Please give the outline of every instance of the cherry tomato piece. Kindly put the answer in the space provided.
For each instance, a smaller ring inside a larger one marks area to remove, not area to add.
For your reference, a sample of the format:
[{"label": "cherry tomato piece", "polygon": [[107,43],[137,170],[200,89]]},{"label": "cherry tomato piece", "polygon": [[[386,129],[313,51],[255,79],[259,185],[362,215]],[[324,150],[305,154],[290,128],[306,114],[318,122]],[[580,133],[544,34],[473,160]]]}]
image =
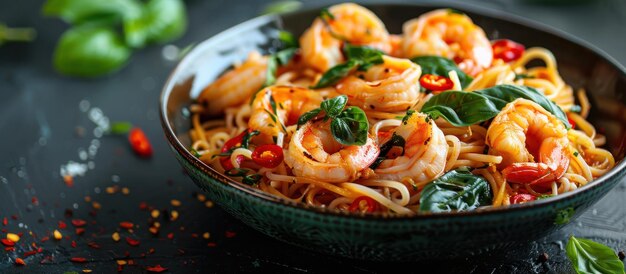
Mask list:
[{"label": "cherry tomato piece", "polygon": [[501,59],[505,62],[509,62],[514,61],[520,58],[523,54],[525,50],[525,46],[508,39],[497,40],[492,42],[493,55],[494,59]]},{"label": "cherry tomato piece", "polygon": [[520,193],[515,195],[510,198],[510,203],[513,204],[519,204],[528,202],[536,200],[536,196],[532,195],[533,194]]},{"label": "cherry tomato piece", "polygon": [[351,212],[356,212],[360,209],[360,205],[362,201],[365,201],[367,205],[366,210],[366,212],[372,213],[378,210],[378,203],[373,199],[367,196],[358,196],[352,203],[349,208],[350,213]]},{"label": "cherry tomato piece", "polygon": [[150,143],[143,131],[139,128],[133,128],[130,132],[128,137],[132,148],[136,154],[142,157],[150,157],[152,154],[152,148]]},{"label": "cherry tomato piece", "polygon": [[420,83],[423,88],[433,91],[442,91],[450,89],[454,86],[454,84],[451,79],[446,77],[437,75],[429,74],[424,74],[420,79]]},{"label": "cherry tomato piece", "polygon": [[280,146],[273,144],[264,144],[266,145],[261,145],[255,148],[253,152],[251,157],[254,162],[264,167],[269,168],[273,168],[279,165],[283,161],[284,157],[282,148]]}]

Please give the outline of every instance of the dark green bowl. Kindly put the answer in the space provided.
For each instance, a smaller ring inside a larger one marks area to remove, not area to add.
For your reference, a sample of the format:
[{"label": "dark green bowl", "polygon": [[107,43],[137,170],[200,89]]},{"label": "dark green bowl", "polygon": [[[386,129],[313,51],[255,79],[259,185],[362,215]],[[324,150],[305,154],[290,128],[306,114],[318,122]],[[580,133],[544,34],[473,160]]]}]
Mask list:
[{"label": "dark green bowl", "polygon": [[[607,137],[607,147],[620,163],[610,172],[576,191],[530,203],[500,208],[486,208],[470,212],[426,214],[409,217],[348,214],[286,201],[229,179],[195,158],[187,149],[191,145],[187,134],[191,123],[187,108],[192,100],[202,89],[235,61],[244,59],[251,49],[266,50],[272,43],[268,37],[281,27],[299,35],[312,21],[320,9],[298,12],[281,16],[275,15],[259,17],[233,27],[199,44],[180,62],[167,81],[161,96],[161,117],[163,129],[177,159],[197,185],[207,192],[208,196],[228,212],[252,227],[277,239],[312,250],[359,259],[398,261],[464,256],[535,239],[563,226],[605,195],[624,177],[626,163],[622,161],[626,148],[626,74],[623,67],[593,46],[565,34],[514,16],[455,4],[450,7],[465,12],[493,39],[506,37],[523,43],[528,46],[541,46],[550,49],[558,60],[559,69],[565,80],[576,88],[585,88],[593,104],[591,120]],[[402,22],[441,6],[429,5],[392,5],[383,4],[368,6],[385,22],[391,33],[400,33]]]}]

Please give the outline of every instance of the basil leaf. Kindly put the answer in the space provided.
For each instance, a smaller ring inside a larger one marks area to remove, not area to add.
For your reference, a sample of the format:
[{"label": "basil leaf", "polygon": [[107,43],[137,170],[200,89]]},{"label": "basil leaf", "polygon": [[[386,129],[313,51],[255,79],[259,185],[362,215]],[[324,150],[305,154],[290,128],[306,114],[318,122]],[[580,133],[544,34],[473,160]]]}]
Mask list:
[{"label": "basil leaf", "polygon": [[437,56],[419,56],[411,59],[411,61],[420,65],[422,70],[422,75],[426,74],[430,74],[448,77],[448,72],[452,70],[456,71],[460,81],[462,88],[466,87],[472,82],[473,78],[468,75],[464,72],[451,60],[443,57]]},{"label": "basil leaf", "polygon": [[43,7],[43,13],[47,16],[56,16],[61,18],[68,23],[79,24],[94,20],[94,18],[99,19],[104,17],[117,19],[112,21],[116,22],[120,19],[132,18],[138,16],[141,12],[141,5],[135,0],[108,0],[104,1],[66,0],[47,0]]},{"label": "basil leaf", "polygon": [[341,95],[334,98],[329,99],[325,100],[321,103],[321,109],[324,110],[329,117],[334,118],[338,116],[343,110],[347,103],[348,99],[346,95]]},{"label": "basil leaf", "polygon": [[361,66],[365,65],[370,66],[374,64],[379,64],[383,63],[383,54],[380,50],[373,48],[365,46],[354,46],[349,44],[345,44],[343,49],[348,59],[353,59],[359,61]]},{"label": "basil leaf", "polygon": [[339,116],[332,120],[330,127],[334,138],[340,143],[346,145],[364,145],[367,141],[367,136],[369,128],[369,124],[365,113],[360,108],[352,106],[345,109]]},{"label": "basil leaf", "polygon": [[621,273],[625,273],[623,264],[612,249],[602,244],[586,239],[571,236],[566,247],[566,253],[572,263],[574,268],[577,273],[613,273],[617,274]]},{"label": "basil leaf", "polygon": [[319,17],[323,20],[326,21],[330,20],[334,20],[335,19],[333,14],[326,8],[325,8],[321,10],[320,13]]},{"label": "basil leaf", "polygon": [[538,91],[533,88],[525,86],[511,85],[499,85],[486,89],[474,91],[474,92],[482,95],[488,98],[498,109],[502,109],[507,104],[519,98],[522,98],[530,100],[540,105],[547,111],[551,113],[560,120],[561,120],[568,129],[571,128],[566,115],[561,108]]},{"label": "basil leaf", "polygon": [[119,35],[110,28],[90,26],[84,26],[71,28],[63,34],[55,50],[54,57],[54,65],[57,71],[63,74],[69,75],[89,77],[98,76],[112,72],[122,67],[130,57],[131,51],[126,46]]},{"label": "basil leaf", "polygon": [[307,112],[300,116],[297,123],[297,127],[299,127],[303,125],[310,120],[314,118],[321,112],[321,108],[317,108]]},{"label": "basil leaf", "polygon": [[370,166],[371,169],[376,169],[382,162],[384,160],[388,157],[386,156],[393,147],[402,147],[402,151],[401,155],[404,155],[406,141],[403,137],[394,133],[390,139],[380,147],[380,151],[379,155],[374,162]]},{"label": "basil leaf", "polygon": [[164,42],[172,40],[182,35],[187,27],[187,18],[184,3],[180,0],[149,0],[143,8],[141,15],[135,17],[129,20],[125,20],[124,25],[124,30],[126,41],[129,46],[137,48],[142,47],[147,43],[158,42]]},{"label": "basil leaf", "polygon": [[299,43],[296,37],[291,33],[287,31],[281,30],[278,34],[278,38],[281,42],[284,48],[297,48],[299,47]]},{"label": "basil leaf", "polygon": [[340,64],[333,67],[324,73],[316,85],[311,88],[316,89],[327,87],[333,85],[343,78],[347,76],[352,70],[360,64],[355,60],[348,60],[346,63]]},{"label": "basil leaf", "polygon": [[242,182],[243,183],[248,185],[253,186],[257,185],[260,180],[262,179],[262,175],[260,174],[250,174],[252,175],[247,175],[243,177]]},{"label": "basil leaf", "polygon": [[296,48],[289,48],[282,50],[275,53],[275,57],[278,62],[278,64],[282,65],[286,65],[291,59],[294,55],[298,49]]},{"label": "basil leaf", "polygon": [[475,92],[453,91],[447,91],[434,96],[424,104],[421,112],[428,114],[435,119],[441,116],[453,125],[458,127],[463,126],[467,126],[488,120],[494,117],[498,114],[500,109],[486,97]]},{"label": "basil leaf", "polygon": [[277,52],[269,57],[268,60],[266,72],[266,80],[264,84],[264,88],[265,87],[273,85],[276,81],[276,76],[277,70],[279,65],[286,65],[293,56],[297,50],[297,48],[288,48]]},{"label": "basil leaf", "polygon": [[433,212],[463,211],[476,209],[477,207],[491,204],[492,195],[489,183],[484,178],[474,175],[466,168],[461,168],[451,171],[426,185],[421,193],[419,210]]}]

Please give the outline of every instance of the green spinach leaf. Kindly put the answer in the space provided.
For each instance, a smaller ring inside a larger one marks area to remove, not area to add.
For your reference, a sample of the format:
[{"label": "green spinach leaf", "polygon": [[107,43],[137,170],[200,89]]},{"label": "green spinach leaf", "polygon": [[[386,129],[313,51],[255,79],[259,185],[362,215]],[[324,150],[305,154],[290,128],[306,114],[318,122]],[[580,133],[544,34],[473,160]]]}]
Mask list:
[{"label": "green spinach leaf", "polygon": [[566,115],[561,108],[538,91],[533,88],[525,86],[511,85],[506,84],[504,85],[499,85],[486,89],[474,91],[474,92],[482,95],[488,98],[498,109],[502,109],[507,104],[519,98],[522,98],[530,100],[540,105],[547,111],[551,113],[560,120],[561,120],[568,129],[571,128]]},{"label": "green spinach leaf", "polygon": [[489,183],[484,178],[474,175],[467,168],[460,168],[451,171],[426,185],[423,190],[420,199],[420,211],[436,212],[459,211],[472,210],[478,207],[491,204],[492,195]]},{"label": "green spinach leaf", "polygon": [[572,263],[574,268],[577,273],[601,273],[624,274],[624,264],[619,259],[612,249],[602,244],[586,239],[571,236],[566,247],[566,253]]},{"label": "green spinach leaf", "polygon": [[77,76],[91,77],[109,73],[121,68],[127,61],[130,57],[131,51],[123,42],[120,36],[110,28],[90,26],[83,26],[81,27],[75,27],[65,32],[61,38],[54,53],[54,63],[56,70],[63,74]]},{"label": "green spinach leaf", "polygon": [[467,126],[488,120],[494,117],[498,114],[500,109],[486,97],[475,92],[455,91],[447,91],[434,96],[425,103],[420,112],[428,114],[434,119],[442,117],[453,125],[458,127],[463,126]]},{"label": "green spinach leaf", "polygon": [[138,48],[143,46],[148,43],[157,42],[161,43],[175,39],[182,35],[186,29],[187,25],[187,17],[184,3],[180,0],[150,0],[144,6],[140,15],[128,20],[124,20],[124,30],[126,41],[129,46]]},{"label": "green spinach leaf", "polygon": [[448,77],[448,72],[452,70],[456,72],[459,78],[462,88],[466,87],[472,82],[473,78],[468,75],[464,72],[451,60],[443,57],[437,56],[420,56],[410,59],[415,63],[420,64],[422,71],[422,75],[426,74],[430,74]]}]

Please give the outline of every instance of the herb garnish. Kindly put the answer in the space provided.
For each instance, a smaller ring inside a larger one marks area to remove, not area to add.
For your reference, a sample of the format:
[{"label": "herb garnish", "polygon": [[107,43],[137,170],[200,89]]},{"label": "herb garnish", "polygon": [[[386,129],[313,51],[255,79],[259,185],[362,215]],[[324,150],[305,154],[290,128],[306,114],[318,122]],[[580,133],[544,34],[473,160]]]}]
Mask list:
[{"label": "herb garnish", "polygon": [[566,253],[577,273],[613,273],[615,274],[624,273],[624,265],[622,261],[620,261],[615,252],[610,248],[604,245],[591,240],[570,236],[569,241],[566,247]]},{"label": "herb garnish", "polygon": [[344,94],[337,97],[325,100],[321,104],[320,108],[317,108],[303,114],[298,121],[298,128],[310,120],[316,118],[322,111],[326,114],[321,118],[325,121],[332,119],[330,126],[331,132],[334,138],[340,143],[346,145],[364,145],[367,140],[367,136],[369,129],[369,124],[365,113],[360,108],[353,106],[344,109],[347,103],[348,99]]},{"label": "herb garnish", "polygon": [[341,64],[336,65],[325,72],[318,82],[311,88],[316,89],[330,86],[336,83],[354,70],[365,71],[375,64],[382,64],[384,61],[382,52],[373,48],[365,46],[355,46],[346,43],[343,48],[344,53],[347,57],[347,61]]},{"label": "herb garnish", "polygon": [[468,168],[460,168],[455,170],[450,171],[437,179],[427,184],[422,191],[419,210],[421,211],[436,212],[463,211],[476,209],[477,207],[491,204],[492,194],[489,183],[482,177],[472,174]]}]

